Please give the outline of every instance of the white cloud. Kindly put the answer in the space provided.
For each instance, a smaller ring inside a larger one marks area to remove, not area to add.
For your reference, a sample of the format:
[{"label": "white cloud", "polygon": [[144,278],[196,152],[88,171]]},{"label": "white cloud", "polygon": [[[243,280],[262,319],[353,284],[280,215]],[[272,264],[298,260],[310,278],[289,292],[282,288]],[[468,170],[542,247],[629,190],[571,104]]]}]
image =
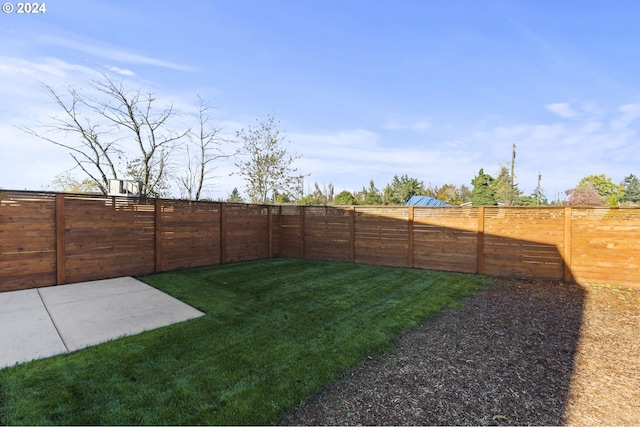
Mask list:
[{"label": "white cloud", "polygon": [[[491,130],[473,133],[474,139],[479,146],[487,147],[480,161],[479,167],[484,167],[486,171],[495,172],[491,168],[500,163],[509,162],[511,143],[517,143],[517,154],[515,163],[516,177],[526,195],[532,191],[536,184],[538,170],[542,173],[543,178],[542,185],[545,189],[548,197],[552,198],[554,191],[561,192],[576,185],[580,178],[592,174],[605,174],[612,178],[614,182],[619,182],[628,174],[637,172],[637,164],[640,164],[640,153],[635,148],[639,132],[630,125],[640,118],[640,104],[628,104],[606,113],[592,108],[593,113],[589,114],[583,110],[572,122],[519,124],[495,127]],[[562,106],[558,111],[564,111]]]},{"label": "white cloud", "polygon": [[126,76],[134,76],[137,74],[136,73],[130,70],[117,67],[113,66],[114,67],[109,67],[109,70],[118,74]]},{"label": "white cloud", "polygon": [[[404,147],[383,145],[381,136],[368,130],[354,129],[330,133],[312,134],[297,133],[289,135],[294,149],[304,156],[298,161],[301,173],[312,173],[305,181],[310,185],[314,182],[325,183],[333,183],[337,192],[345,189],[351,191],[357,190],[363,185],[367,186],[372,178],[378,187],[382,187],[392,179],[393,175],[406,173],[410,176],[440,184],[451,182],[459,185],[467,182],[472,177],[457,175],[451,170],[467,170],[471,175],[470,162],[474,155],[465,150],[465,145],[460,141],[454,141],[454,147],[447,150],[451,143],[445,141],[438,147],[433,146],[417,147]],[[439,182],[440,176],[444,182]]]},{"label": "white cloud", "polygon": [[576,111],[567,103],[553,103],[544,106],[549,111],[563,118],[571,118],[576,116]]},{"label": "white cloud", "polygon": [[624,129],[628,127],[635,121],[640,118],[640,104],[626,104],[618,107],[618,111],[622,114],[611,121],[611,126],[613,129],[620,130]]},{"label": "white cloud", "polygon": [[171,62],[128,51],[119,47],[108,46],[94,40],[88,40],[82,41],[65,37],[50,35],[43,35],[37,42],[46,45],[51,45],[79,51],[95,56],[115,61],[132,64],[139,64],[150,65],[183,71],[193,71],[192,67],[182,64],[178,64]]},{"label": "white cloud", "polygon": [[23,79],[26,77],[33,79],[43,80],[47,77],[56,78],[63,78],[68,77],[69,72],[80,72],[81,74],[94,76],[99,74],[91,68],[67,62],[53,58],[46,58],[39,60],[30,60],[8,56],[0,56],[0,73],[12,78],[13,79],[12,86],[16,84],[15,79]]}]

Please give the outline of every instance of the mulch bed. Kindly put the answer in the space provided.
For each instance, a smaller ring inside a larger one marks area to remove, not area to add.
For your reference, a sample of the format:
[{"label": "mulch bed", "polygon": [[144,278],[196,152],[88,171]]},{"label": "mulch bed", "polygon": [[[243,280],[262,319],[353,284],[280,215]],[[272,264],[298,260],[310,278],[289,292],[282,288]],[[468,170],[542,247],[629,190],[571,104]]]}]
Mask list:
[{"label": "mulch bed", "polygon": [[307,402],[285,414],[276,424],[302,425],[640,425],[640,288],[630,289],[625,288],[510,279],[498,279],[474,297],[467,298],[459,308],[447,309],[418,329],[406,332],[398,339],[397,349],[392,353],[369,359],[361,366],[345,373],[337,380],[321,390]]}]

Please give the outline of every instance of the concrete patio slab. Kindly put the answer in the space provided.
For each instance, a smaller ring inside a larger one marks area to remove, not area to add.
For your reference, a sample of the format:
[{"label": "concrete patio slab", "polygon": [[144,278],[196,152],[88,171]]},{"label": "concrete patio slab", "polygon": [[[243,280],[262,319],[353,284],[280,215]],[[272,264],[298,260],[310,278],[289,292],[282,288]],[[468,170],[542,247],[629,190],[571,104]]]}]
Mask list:
[{"label": "concrete patio slab", "polygon": [[205,314],[162,292],[131,277],[112,279],[12,292],[0,293],[0,368],[31,360],[74,351],[111,340],[195,318]]},{"label": "concrete patio slab", "polygon": [[66,348],[43,304],[37,289],[0,293],[0,369],[7,366],[39,358],[43,358],[66,352]]}]

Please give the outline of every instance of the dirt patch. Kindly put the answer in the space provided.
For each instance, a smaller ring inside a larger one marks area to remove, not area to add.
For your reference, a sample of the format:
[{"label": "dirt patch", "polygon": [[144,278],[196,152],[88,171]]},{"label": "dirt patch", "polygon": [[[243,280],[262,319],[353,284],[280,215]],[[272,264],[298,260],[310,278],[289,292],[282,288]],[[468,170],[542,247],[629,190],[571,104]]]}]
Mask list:
[{"label": "dirt patch", "polygon": [[307,425],[640,425],[640,290],[550,282],[498,279],[475,297],[466,299],[461,307],[446,310],[419,329],[406,332],[399,338],[397,351],[379,358],[371,358],[361,367],[349,371],[320,391],[305,404],[285,414],[277,424]]}]

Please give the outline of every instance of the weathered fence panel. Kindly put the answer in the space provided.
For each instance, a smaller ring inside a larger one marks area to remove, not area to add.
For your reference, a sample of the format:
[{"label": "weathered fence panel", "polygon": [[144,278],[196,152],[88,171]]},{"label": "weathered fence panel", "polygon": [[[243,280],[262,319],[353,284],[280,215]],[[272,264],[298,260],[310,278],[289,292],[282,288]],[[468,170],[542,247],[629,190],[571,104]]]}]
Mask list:
[{"label": "weathered fence panel", "polygon": [[0,200],[0,291],[14,290],[48,286],[56,282],[56,216],[55,195],[34,193],[28,194],[7,192],[3,191]]}]

